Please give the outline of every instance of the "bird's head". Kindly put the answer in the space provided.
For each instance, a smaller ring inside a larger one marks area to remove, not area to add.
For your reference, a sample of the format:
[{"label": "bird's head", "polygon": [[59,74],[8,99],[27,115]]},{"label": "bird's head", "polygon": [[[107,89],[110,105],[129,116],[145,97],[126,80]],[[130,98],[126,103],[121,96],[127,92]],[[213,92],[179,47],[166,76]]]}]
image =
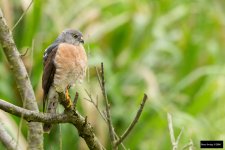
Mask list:
[{"label": "bird's head", "polygon": [[82,33],[80,31],[71,29],[67,29],[65,30],[61,33],[57,39],[57,42],[61,42],[59,43],[63,42],[75,45],[79,45],[81,43],[83,44],[84,42]]}]

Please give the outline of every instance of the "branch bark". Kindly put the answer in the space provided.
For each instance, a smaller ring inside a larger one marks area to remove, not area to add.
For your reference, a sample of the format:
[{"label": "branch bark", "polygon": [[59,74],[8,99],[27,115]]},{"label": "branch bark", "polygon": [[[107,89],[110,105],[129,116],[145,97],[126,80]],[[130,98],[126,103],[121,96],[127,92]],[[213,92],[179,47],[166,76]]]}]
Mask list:
[{"label": "branch bark", "polygon": [[0,125],[0,139],[5,147],[9,150],[22,150],[18,147],[17,146],[16,142],[11,136],[11,134],[10,136],[8,132],[7,132],[1,122]]},{"label": "branch bark", "polygon": [[[64,113],[58,114],[54,114],[42,113],[34,111],[33,111],[19,107],[0,99],[0,109],[1,109],[9,113],[19,117],[23,116],[24,119],[29,122],[38,122],[55,124],[58,123],[70,123],[74,125],[77,129],[79,133],[79,134],[85,141],[88,146],[91,150],[101,150],[105,148],[100,144],[100,143],[94,133],[92,126],[88,123],[86,119],[79,114],[75,109],[74,107],[71,107],[71,109],[66,109]],[[62,94],[61,98],[63,98],[65,94],[61,93]]]},{"label": "branch bark", "polygon": [[[77,129],[79,133],[79,136],[83,138],[88,146],[91,150],[100,150],[104,149],[104,148],[98,140],[94,133],[93,128],[87,121],[87,117],[84,118],[84,117],[79,114],[74,106],[75,105],[69,105],[71,107],[68,107],[68,102],[67,100],[66,102],[66,98],[64,93],[58,93],[59,95],[59,99],[58,99],[61,105],[63,105],[65,109],[64,113],[67,114],[70,119],[69,122],[73,124]],[[78,93],[76,93],[75,99],[78,98]],[[77,101],[76,99],[75,101]]]},{"label": "branch bark", "polygon": [[[117,150],[119,145],[122,144],[123,148],[124,147],[122,143],[126,137],[127,137],[134,127],[138,121],[140,117],[142,112],[145,105],[145,103],[148,97],[145,93],[144,96],[142,100],[142,102],[139,109],[138,110],[136,115],[134,119],[124,133],[121,137],[118,137],[114,129],[112,122],[110,111],[110,105],[107,96],[105,85],[104,68],[104,66],[102,62],[101,64],[101,70],[100,75],[97,68],[96,67],[96,71],[100,87],[101,87],[101,89],[105,103],[106,111],[106,119],[109,130],[110,137],[112,148],[115,150]],[[94,104],[90,94],[89,95],[87,91],[87,93],[89,97],[91,102]],[[98,109],[97,106],[96,108]],[[104,120],[104,117],[103,118]]]},{"label": "branch bark", "polygon": [[[23,101],[25,108],[38,112],[38,108],[35,97],[34,92],[25,67],[20,57],[20,55],[15,44],[11,33],[8,27],[5,19],[3,16],[1,9],[0,10],[0,43],[7,58],[16,80],[18,90]],[[41,123],[31,122],[29,123],[28,124],[28,145],[29,145],[28,149],[43,149],[43,140],[42,127]]]},{"label": "branch bark", "polygon": [[111,117],[110,110],[110,105],[107,97],[105,85],[104,70],[104,66],[102,62],[101,65],[101,70],[100,77],[98,72],[96,69],[98,76],[98,78],[101,89],[103,96],[105,104],[106,114],[106,118],[109,130],[110,137],[111,141],[112,148],[115,150],[119,149],[118,148],[115,144],[116,138],[115,140],[114,130]]},{"label": "branch bark", "polygon": [[134,119],[129,126],[122,136],[118,139],[120,140],[117,140],[115,145],[118,146],[120,143],[121,145],[121,143],[129,134],[135,125],[138,121],[140,117],[144,107],[145,103],[147,99],[147,95],[145,93],[144,96],[142,100],[142,102],[139,109],[138,110],[136,115]]}]

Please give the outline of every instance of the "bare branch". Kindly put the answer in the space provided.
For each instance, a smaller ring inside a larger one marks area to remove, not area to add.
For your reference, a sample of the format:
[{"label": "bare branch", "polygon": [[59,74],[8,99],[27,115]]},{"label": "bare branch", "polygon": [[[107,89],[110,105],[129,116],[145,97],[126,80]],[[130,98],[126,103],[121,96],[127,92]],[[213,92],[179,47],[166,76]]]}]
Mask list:
[{"label": "bare branch", "polygon": [[98,140],[93,131],[93,127],[87,121],[87,117],[86,119],[83,117],[77,112],[76,111],[75,107],[68,107],[68,102],[65,102],[68,100],[65,100],[65,94],[63,93],[58,93],[59,95],[59,103],[63,105],[65,109],[65,113],[67,114],[70,119],[70,123],[72,123],[77,129],[79,133],[80,137],[82,137],[85,141],[89,148],[90,149],[96,150],[100,150],[104,149],[104,148]]},{"label": "bare branch", "polygon": [[176,142],[174,134],[173,125],[172,121],[172,117],[170,113],[168,113],[167,116],[168,122],[168,126],[170,135],[171,143],[173,147],[173,150],[176,150],[177,148]]},{"label": "bare branch", "polygon": [[78,92],[76,92],[73,103],[74,107],[75,109],[76,107],[76,106],[78,99],[79,95]]},{"label": "bare branch", "polygon": [[28,121],[29,122],[38,122],[55,124],[58,123],[71,123],[76,127],[78,131],[80,136],[86,141],[86,143],[90,149],[95,150],[100,150],[105,148],[99,143],[99,142],[97,138],[93,132],[93,129],[89,122],[88,124],[87,118],[82,117],[79,113],[74,110],[68,110],[61,114],[56,114],[42,113],[25,109],[14,105],[5,101],[0,99],[0,109],[1,109],[16,116],[21,117],[23,114],[24,119]]},{"label": "bare branch", "polygon": [[67,119],[65,114],[47,114],[41,113],[34,111],[26,109],[16,106],[1,99],[0,100],[0,109],[4,110],[4,111],[19,117],[23,116],[23,118],[29,122],[35,122],[52,123],[63,123],[68,122],[68,119]]},{"label": "bare branch", "polygon": [[[101,65],[101,73],[99,78],[99,73],[98,76],[99,82],[102,92],[105,103],[106,111],[106,117],[109,130],[110,137],[112,146],[113,146],[113,149],[117,149],[117,147],[115,147],[115,139],[114,130],[111,117],[110,110],[110,105],[107,97],[105,85],[104,69],[104,66],[102,62]],[[98,73],[98,71],[96,72]]]},{"label": "bare branch", "polygon": [[178,147],[178,144],[180,140],[181,136],[183,132],[184,128],[182,128],[178,136],[176,142]]},{"label": "bare branch", "polygon": [[12,28],[11,31],[13,31],[22,19],[27,12],[31,6],[33,2],[33,0],[31,0],[30,4],[28,6],[21,16]]},{"label": "bare branch", "polygon": [[195,149],[193,147],[193,142],[191,138],[190,141],[190,142],[183,147],[182,150],[188,149],[191,150]]},{"label": "bare branch", "polygon": [[86,115],[85,120],[84,127],[87,123],[87,117]]},{"label": "bare branch", "polygon": [[[98,104],[98,95],[96,98],[96,102],[94,102],[94,101],[90,93],[91,92],[88,92],[85,88],[85,91],[89,98],[84,98],[84,99],[93,104],[96,109],[106,123],[107,123],[106,115],[107,114],[103,112],[99,109]],[[116,134],[114,130],[114,133],[116,140],[119,139],[118,134],[117,136],[117,132]],[[124,150],[126,150],[126,148],[122,142],[121,144]]]},{"label": "bare branch", "polygon": [[100,77],[99,71],[98,70],[96,66],[95,68],[97,75],[97,77],[99,84],[102,90],[103,86],[102,88],[102,83]]},{"label": "bare branch", "polygon": [[98,106],[98,99],[96,100],[96,104],[92,98],[91,94],[85,89],[86,94],[88,95],[89,99],[87,98],[84,99],[86,100],[94,105],[96,109],[103,119],[103,120],[107,122],[107,120],[105,116],[101,111]]},{"label": "bare branch", "polygon": [[19,55],[22,57],[26,56],[26,55],[29,50],[29,48],[27,48],[25,52],[22,54]]},{"label": "bare branch", "polygon": [[[101,65],[101,70],[100,75],[98,70],[99,69],[95,68],[97,73],[97,77],[99,82],[105,103],[106,110],[105,113],[102,114],[101,111],[99,111],[102,115],[104,119],[105,118],[106,118],[107,123],[109,130],[111,142],[113,149],[118,149],[117,139],[119,139],[119,138],[114,130],[114,128],[112,122],[110,111],[110,105],[107,97],[105,85],[104,68],[104,66],[102,62]],[[124,145],[122,143],[123,148],[126,149]],[[120,141],[120,145],[122,142],[123,141]],[[106,117],[104,117],[105,115]]]},{"label": "bare branch", "polygon": [[0,124],[0,139],[5,147],[7,148],[5,149],[16,150],[20,150],[19,146],[18,148],[16,142],[11,136],[11,135],[7,134],[9,133],[7,132],[1,122]]},{"label": "bare branch", "polygon": [[170,135],[171,143],[173,147],[173,150],[176,150],[178,147],[178,143],[179,145],[180,138],[183,132],[183,127],[179,134],[176,141],[174,131],[173,127],[172,118],[172,117],[170,113],[167,113],[168,125]]},{"label": "bare branch", "polygon": [[135,125],[138,121],[140,117],[144,107],[145,103],[147,99],[148,98],[146,94],[144,94],[144,96],[142,100],[142,102],[139,109],[138,110],[136,115],[134,119],[127,129],[118,141],[116,141],[116,145],[118,146],[128,135],[134,127]]},{"label": "bare branch", "polygon": [[[7,58],[9,62],[16,80],[17,86],[25,107],[25,108],[39,112],[35,97],[33,89],[31,84],[25,67],[23,62],[22,61],[19,53],[15,44],[11,33],[8,27],[5,19],[3,16],[1,9],[0,10],[0,43]],[[42,124],[33,122],[28,124],[28,145],[29,145],[28,149],[36,148],[43,149],[43,143]]]}]

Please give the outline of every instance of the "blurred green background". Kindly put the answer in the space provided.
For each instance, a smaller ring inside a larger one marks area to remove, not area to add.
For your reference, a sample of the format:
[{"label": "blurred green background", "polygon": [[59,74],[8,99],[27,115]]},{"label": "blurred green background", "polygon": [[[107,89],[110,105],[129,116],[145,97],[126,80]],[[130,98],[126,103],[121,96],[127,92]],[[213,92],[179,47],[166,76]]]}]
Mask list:
[{"label": "blurred green background", "polygon": [[[89,67],[87,77],[82,85],[77,85],[70,90],[73,98],[75,91],[81,92],[78,107],[83,116],[87,116],[101,142],[109,149],[110,145],[107,126],[92,104],[84,99],[88,97],[84,90],[86,89],[91,92],[94,99],[98,99],[100,110],[104,109],[99,85],[96,77],[95,66],[99,67],[101,62],[104,62],[107,92],[111,105],[112,118],[117,133],[121,135],[134,117],[145,92],[149,97],[141,117],[131,134],[124,142],[126,148],[141,150],[154,149],[171,149],[172,145],[170,141],[167,119],[167,112],[172,113],[175,133],[176,137],[182,128],[184,128],[179,145],[179,150],[192,139],[195,149],[199,149],[199,140],[225,140],[225,50],[225,0],[139,0],[117,0],[113,1],[99,0],[48,0],[44,1],[34,0],[31,7],[13,31],[13,35],[19,50],[22,54],[29,48],[27,55],[23,57],[36,95],[40,110],[42,106],[42,90],[41,86],[42,64],[42,56],[46,47],[52,43],[60,32],[66,28],[78,29],[83,32],[85,40],[85,46],[89,61]],[[45,135],[45,149],[60,149],[60,144],[63,149],[88,149],[74,128],[67,123],[60,126],[55,126],[50,135]],[[0,98],[22,107],[14,78],[4,54],[0,49]],[[11,29],[29,5],[30,0],[0,0],[0,6]],[[16,138],[19,124],[22,124],[22,132],[18,137],[26,137],[26,122],[20,122],[19,118],[1,113],[0,119],[8,128],[12,122],[17,122],[9,130]]]}]

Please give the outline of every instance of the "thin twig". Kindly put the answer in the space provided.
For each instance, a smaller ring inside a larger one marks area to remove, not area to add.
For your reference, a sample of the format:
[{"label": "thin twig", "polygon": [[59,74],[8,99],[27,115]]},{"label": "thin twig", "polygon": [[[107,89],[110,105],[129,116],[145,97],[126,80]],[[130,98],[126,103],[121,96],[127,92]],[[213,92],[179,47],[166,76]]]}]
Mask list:
[{"label": "thin twig", "polygon": [[93,104],[93,103],[90,99],[86,98],[83,99],[91,103],[95,106],[95,104]]},{"label": "thin twig", "polygon": [[99,106],[98,103],[99,105],[98,100],[98,94],[96,97],[96,104],[97,108]]},{"label": "thin twig", "polygon": [[142,100],[142,102],[139,109],[138,110],[136,115],[133,121],[132,122],[121,137],[117,142],[116,140],[116,144],[117,146],[126,138],[133,128],[138,121],[140,117],[142,112],[145,105],[145,103],[147,99],[148,98],[146,94],[144,94],[144,96]]},{"label": "thin twig", "polygon": [[29,50],[29,48],[27,48],[25,52],[22,54],[19,55],[22,57],[26,56],[26,55]]},{"label": "thin twig", "polygon": [[109,130],[110,135],[111,143],[113,147],[113,149],[117,149],[114,143],[115,143],[114,129],[113,127],[110,111],[110,105],[107,97],[105,85],[104,69],[104,66],[102,62],[101,64],[101,75],[100,73],[101,81],[100,79],[101,83],[100,81],[101,85],[100,83],[101,88],[105,103],[106,110],[107,122]]},{"label": "thin twig", "polygon": [[95,68],[97,75],[97,77],[99,84],[102,90],[102,85],[99,72],[96,66]]},{"label": "thin twig", "polygon": [[[106,122],[108,126],[110,134],[110,137],[111,137],[112,137],[112,133],[114,137],[114,141],[111,140],[113,148],[116,149],[117,149],[118,146],[115,145],[117,139],[118,141],[119,137],[115,131],[114,130],[112,123],[108,123],[108,120],[112,120],[110,119],[108,119],[107,110],[107,107],[109,111],[110,107],[109,103],[108,106],[106,103],[106,111],[101,112],[97,107],[97,109],[101,115],[102,117]],[[104,67],[102,62],[101,65],[101,76],[97,68],[96,66],[95,68],[97,75],[97,77],[100,87],[102,91],[105,102],[108,101],[105,87],[104,72]],[[126,148],[122,142],[121,143],[122,147],[126,150]],[[110,117],[111,118],[110,112],[108,111],[109,113],[108,113]],[[106,117],[107,119],[105,119]],[[112,138],[109,138],[111,139],[112,139]],[[112,125],[109,125],[110,124]]]},{"label": "thin twig", "polygon": [[31,6],[33,2],[33,0],[31,0],[30,4],[28,6],[21,16],[12,28],[11,30],[12,32],[19,23],[27,12]]},{"label": "thin twig", "polygon": [[87,123],[87,116],[85,116],[85,118],[84,127]]},{"label": "thin twig", "polygon": [[183,132],[183,127],[181,130],[177,138],[177,141],[175,138],[174,129],[173,128],[172,117],[170,113],[167,113],[168,125],[170,135],[171,143],[173,147],[173,150],[176,150],[178,147],[178,143],[179,145],[180,138]]},{"label": "thin twig", "polygon": [[193,150],[194,149],[194,145],[192,139],[190,139],[190,143],[189,150]]},{"label": "thin twig", "polygon": [[[98,97],[96,98],[96,102],[94,102],[94,101],[90,93],[91,92],[89,92],[85,89],[84,89],[89,98],[84,98],[84,99],[93,104],[96,109],[106,123],[107,123],[107,121],[105,113],[104,113],[99,109],[98,104]],[[116,140],[120,138],[119,137],[114,131],[114,134],[116,138]],[[122,142],[121,144],[124,150],[126,150],[126,148],[124,144]]]},{"label": "thin twig", "polygon": [[35,42],[34,38],[32,41],[31,54],[30,52],[31,56],[30,55],[31,59],[30,64],[30,69],[28,73],[29,77],[31,77],[32,70],[33,66],[33,56],[35,43]]},{"label": "thin twig", "polygon": [[83,98],[88,101],[94,105],[98,112],[101,116],[103,119],[103,120],[107,122],[106,118],[99,108],[98,105],[98,101],[96,101],[96,104],[92,98],[91,94],[85,89],[86,94],[88,95],[89,99],[87,98]]},{"label": "thin twig", "polygon": [[177,147],[179,142],[184,129],[185,128],[182,128],[176,140],[177,145]]},{"label": "thin twig", "polygon": [[73,103],[74,107],[75,109],[76,107],[76,106],[78,99],[79,95],[78,92],[76,92]]},{"label": "thin twig", "polygon": [[168,113],[167,116],[168,122],[168,126],[170,135],[171,143],[173,147],[173,150],[176,150],[177,148],[176,142],[174,134],[173,125],[172,121],[172,117],[170,113]]},{"label": "thin twig", "polygon": [[191,138],[190,141],[190,142],[183,147],[182,150],[184,150],[188,148],[190,149],[188,150],[193,150],[193,142]]},{"label": "thin twig", "polygon": [[[116,140],[119,140],[120,138],[114,131],[114,134],[116,138]],[[121,142],[121,146],[122,146],[124,150],[127,150],[124,144],[122,143],[124,142]]]}]

